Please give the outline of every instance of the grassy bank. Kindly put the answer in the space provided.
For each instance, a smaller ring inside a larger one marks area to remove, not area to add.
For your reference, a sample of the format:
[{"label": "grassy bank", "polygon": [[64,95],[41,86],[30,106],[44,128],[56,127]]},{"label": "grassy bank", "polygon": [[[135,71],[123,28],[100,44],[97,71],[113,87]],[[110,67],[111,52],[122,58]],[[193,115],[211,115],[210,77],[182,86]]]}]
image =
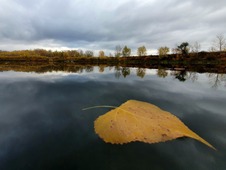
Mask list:
[{"label": "grassy bank", "polygon": [[55,52],[43,50],[25,50],[23,51],[14,51],[12,52],[0,51],[0,70],[15,70],[16,68],[22,71],[25,69],[28,71],[48,70],[52,69],[59,70],[73,70],[77,66],[87,65],[94,66],[99,66],[103,65],[112,66],[133,67],[148,68],[156,68],[160,67],[165,68],[185,68],[192,71],[203,72],[215,72],[226,73],[226,52],[209,52],[189,53],[188,55],[184,56],[180,54],[172,54],[164,56],[153,55],[140,57],[136,56],[124,57],[92,57],[88,56],[80,55],[74,51]]}]

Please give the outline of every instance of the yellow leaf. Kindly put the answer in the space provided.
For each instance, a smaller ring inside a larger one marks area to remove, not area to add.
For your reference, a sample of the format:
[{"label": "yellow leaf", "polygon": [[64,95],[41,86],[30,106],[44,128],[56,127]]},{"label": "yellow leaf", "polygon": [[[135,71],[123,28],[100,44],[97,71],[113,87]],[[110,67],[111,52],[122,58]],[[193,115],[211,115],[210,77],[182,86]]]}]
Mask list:
[{"label": "yellow leaf", "polygon": [[175,116],[168,112],[163,110],[156,106],[152,104],[144,102],[133,100],[129,100],[120,106],[112,110],[101,116],[95,120],[95,131],[105,142],[115,144],[122,144],[137,141],[148,143],[153,143],[162,142],[175,139],[181,137],[188,137],[193,138],[201,142],[214,149],[214,147],[191,130],[182,122]]}]

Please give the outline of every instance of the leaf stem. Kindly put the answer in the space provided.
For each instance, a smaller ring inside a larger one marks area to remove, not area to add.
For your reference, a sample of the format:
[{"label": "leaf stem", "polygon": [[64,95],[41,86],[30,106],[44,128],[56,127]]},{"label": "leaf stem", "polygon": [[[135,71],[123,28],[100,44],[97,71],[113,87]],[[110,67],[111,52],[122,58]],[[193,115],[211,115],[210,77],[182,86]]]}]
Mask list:
[{"label": "leaf stem", "polygon": [[86,110],[98,108],[118,108],[116,106],[112,106],[104,105],[99,105],[101,106],[96,106],[84,108],[81,110]]}]

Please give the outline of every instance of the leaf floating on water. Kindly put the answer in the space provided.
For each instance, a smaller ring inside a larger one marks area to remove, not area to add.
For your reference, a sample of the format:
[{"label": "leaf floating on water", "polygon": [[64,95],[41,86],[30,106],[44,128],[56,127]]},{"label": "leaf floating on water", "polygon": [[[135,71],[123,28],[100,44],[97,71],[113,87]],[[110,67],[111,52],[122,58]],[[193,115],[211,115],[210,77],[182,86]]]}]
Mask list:
[{"label": "leaf floating on water", "polygon": [[133,100],[129,100],[120,106],[110,111],[96,119],[94,125],[95,131],[105,142],[115,144],[122,144],[137,141],[148,143],[155,143],[167,141],[182,137],[188,137],[193,138],[201,142],[214,149],[214,147],[191,130],[182,122],[175,116],[168,112],[163,110],[156,106],[152,104],[144,102]]}]

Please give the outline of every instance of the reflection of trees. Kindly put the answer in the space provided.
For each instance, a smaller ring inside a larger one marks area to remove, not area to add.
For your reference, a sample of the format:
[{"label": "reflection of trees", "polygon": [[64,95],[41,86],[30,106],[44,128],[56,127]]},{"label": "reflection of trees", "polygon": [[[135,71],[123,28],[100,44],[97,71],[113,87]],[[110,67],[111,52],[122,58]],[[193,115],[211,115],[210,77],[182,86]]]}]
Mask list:
[{"label": "reflection of trees", "polygon": [[[115,78],[119,79],[122,75],[125,79],[131,72],[129,67],[114,66],[100,65],[99,64],[99,68],[97,66],[89,65],[77,65],[74,63],[65,63],[67,64],[55,63],[50,65],[46,65],[42,63],[37,64],[33,64],[21,63],[22,64],[12,65],[0,64],[0,71],[8,70],[23,71],[30,72],[43,73],[51,71],[61,71],[77,73],[81,74],[85,72],[86,72],[90,73],[94,71],[94,68],[98,70],[99,69],[99,72],[108,72],[108,70],[115,75]],[[183,68],[178,68],[173,71],[167,71],[167,70],[160,66],[159,67],[159,68],[156,72],[157,76],[163,78],[167,77],[169,74],[174,77],[180,81],[183,81],[190,80],[193,82],[197,81],[199,77],[198,78],[199,74],[197,72],[187,71]],[[212,88],[217,88],[218,86],[225,85],[226,88],[226,74],[214,73],[206,73],[207,78],[208,76],[210,86],[214,87]],[[137,76],[142,78],[146,75],[148,68],[137,68],[136,70],[136,74]],[[200,77],[202,77],[201,74]]]},{"label": "reflection of trees", "polygon": [[86,72],[93,72],[94,68],[93,66],[86,66],[85,69]]},{"label": "reflection of trees", "polygon": [[115,76],[118,80],[120,78],[121,74],[121,67],[117,66],[115,66]]},{"label": "reflection of trees", "polygon": [[130,75],[130,68],[128,67],[123,67],[122,70],[122,74],[124,77],[124,78],[129,75]]},{"label": "reflection of trees", "polygon": [[104,65],[99,65],[99,72],[102,73],[104,72],[106,66]]},{"label": "reflection of trees", "polygon": [[75,66],[73,70],[75,73],[83,73],[83,68],[80,66]]},{"label": "reflection of trees", "polygon": [[108,66],[110,72],[114,67],[112,66]]},{"label": "reflection of trees", "polygon": [[165,78],[168,74],[168,72],[164,69],[158,69],[157,72],[158,77]]},{"label": "reflection of trees", "polygon": [[115,76],[117,79],[120,78],[120,77],[122,74],[125,79],[129,74],[130,76],[130,68],[129,67],[125,67],[115,66]]},{"label": "reflection of trees", "polygon": [[180,70],[182,71],[173,71],[171,74],[174,76],[176,76],[174,77],[180,81],[186,81],[187,72],[184,70]]},{"label": "reflection of trees", "polygon": [[198,80],[198,76],[197,72],[188,72],[188,79],[192,80],[192,82],[194,82]]},{"label": "reflection of trees", "polygon": [[136,75],[139,77],[143,78],[144,77],[146,73],[146,69],[144,68],[138,68],[136,71]]},{"label": "reflection of trees", "polygon": [[226,82],[226,74],[220,74],[212,73],[208,73],[208,75],[207,75],[211,84],[213,88],[216,88],[221,85],[222,82]]},{"label": "reflection of trees", "polygon": [[180,81],[187,81],[185,80],[189,79],[193,82],[197,81],[198,79],[198,74],[195,72],[188,72],[185,70],[181,70],[179,71],[172,71],[171,74],[173,76]]}]

